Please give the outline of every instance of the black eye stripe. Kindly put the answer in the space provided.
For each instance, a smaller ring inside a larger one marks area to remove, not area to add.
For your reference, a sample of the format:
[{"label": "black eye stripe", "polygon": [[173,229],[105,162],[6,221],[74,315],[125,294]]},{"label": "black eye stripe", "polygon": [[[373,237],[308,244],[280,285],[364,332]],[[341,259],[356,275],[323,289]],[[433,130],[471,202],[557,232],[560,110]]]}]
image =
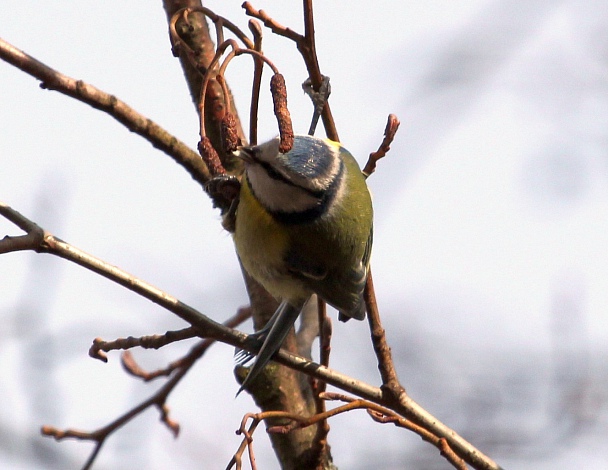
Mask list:
[{"label": "black eye stripe", "polygon": [[[344,163],[340,161],[340,168],[338,173],[328,188],[324,191],[319,191],[317,196],[318,203],[314,206],[306,210],[297,212],[269,211],[275,220],[287,225],[295,225],[313,222],[325,213],[334,200],[343,181],[345,171]],[[250,182],[249,184],[250,189],[255,198],[259,200]],[[286,181],[287,184],[294,184]],[[284,178],[280,175],[282,180]],[[305,190],[305,188],[299,188]]]},{"label": "black eye stripe", "polygon": [[289,184],[293,184],[290,181],[277,171],[268,163],[264,161],[258,161],[258,162],[272,179],[280,181],[283,181]]},{"label": "black eye stripe", "polygon": [[322,198],[324,194],[323,191],[315,191],[308,188],[303,187],[295,183],[276,170],[272,165],[265,161],[262,161],[254,157],[255,162],[261,166],[266,172],[270,178],[275,180],[280,181],[290,186],[295,187],[303,191],[316,198]]}]

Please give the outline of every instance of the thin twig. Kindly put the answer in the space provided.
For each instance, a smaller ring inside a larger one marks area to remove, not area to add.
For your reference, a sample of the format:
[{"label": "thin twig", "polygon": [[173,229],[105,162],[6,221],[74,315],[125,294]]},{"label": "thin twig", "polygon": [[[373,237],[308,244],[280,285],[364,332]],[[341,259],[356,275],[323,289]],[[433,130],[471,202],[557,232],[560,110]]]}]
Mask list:
[{"label": "thin twig", "polygon": [[[214,339],[206,338],[195,345],[187,355],[167,365],[167,367],[150,372],[144,371],[135,361],[129,351],[125,351],[121,356],[121,361],[125,369],[128,373],[141,379],[146,382],[150,381],[159,377],[171,375],[178,368],[189,367],[197,361],[215,341]],[[223,324],[234,329],[252,316],[250,307],[243,307],[238,310],[236,314]],[[194,328],[189,328],[181,331],[185,333],[190,330],[195,333],[198,331]]]},{"label": "thin twig", "polygon": [[[226,470],[231,469],[235,464],[237,469],[242,468],[242,455],[246,449],[248,452],[252,470],[257,469],[253,447],[253,438],[252,436],[255,430],[261,421],[251,414],[247,414],[243,419],[240,427],[236,432],[237,435],[243,435],[244,437],[239,447],[226,468]],[[252,418],[252,422],[248,429],[245,428],[248,418]]]},{"label": "thin twig", "polygon": [[[254,414],[246,414],[243,419],[238,433],[247,435],[238,451],[242,454],[245,443],[251,447],[253,428],[262,420],[267,421],[271,419],[285,419],[292,422],[285,425],[270,426],[267,432],[284,434],[325,421],[334,416],[357,409],[365,409],[374,421],[385,424],[393,424],[398,427],[404,428],[416,433],[424,440],[436,446],[444,457],[458,470],[466,470],[466,464],[449,446],[446,439],[435,436],[424,428],[415,424],[387,408],[363,399],[359,399],[336,393],[324,393],[320,396],[326,400],[337,400],[345,402],[345,404],[324,412],[308,417],[281,411],[271,411]],[[252,418],[252,424],[247,433],[245,429],[246,421]]]},{"label": "thin twig", "polygon": [[92,345],[89,350],[89,356],[93,358],[101,360],[103,362],[107,362],[107,357],[106,353],[113,350],[122,349],[130,349],[136,347],[140,347],[148,349],[158,349],[170,343],[198,336],[198,330],[192,326],[178,331],[169,331],[162,335],[151,335],[139,337],[134,337],[130,336],[126,338],[121,338],[111,341],[105,341],[100,338],[95,338]]},{"label": "thin twig", "polygon": [[174,46],[178,46],[184,45],[189,48],[186,44],[181,43],[181,39],[176,29],[176,24],[179,19],[183,19],[187,24],[189,23],[188,16],[192,13],[200,13],[212,21],[216,28],[216,35],[217,45],[224,42],[223,28],[225,27],[231,32],[248,48],[254,48],[254,44],[242,30],[228,19],[222,16],[218,15],[210,9],[205,7],[199,7],[189,7],[183,8],[175,13],[169,22],[171,37],[174,42]]},{"label": "thin twig", "polygon": [[384,157],[390,149],[391,144],[399,127],[400,123],[396,115],[390,114],[388,117],[383,140],[377,150],[377,151],[371,153],[365,166],[362,172],[367,179],[376,169],[377,161]]},{"label": "thin twig", "polygon": [[[331,320],[327,314],[327,307],[325,302],[319,297],[317,297],[317,305],[319,332],[319,346],[320,358],[319,362],[326,367],[328,367],[331,348],[332,325]],[[314,455],[322,456],[326,454],[328,445],[327,436],[329,435],[330,427],[328,419],[320,420],[313,443],[316,448]],[[326,401],[320,397],[326,391],[327,383],[312,377],[312,382],[313,396],[315,404],[315,410],[316,414],[321,414],[326,412]],[[317,464],[320,469],[321,461]]]},{"label": "thin twig", "polygon": [[377,357],[379,369],[382,381],[382,387],[387,389],[396,396],[405,392],[399,383],[393,361],[390,348],[386,340],[385,331],[382,326],[377,305],[373,283],[371,268],[370,268],[364,292],[364,296],[366,304],[373,346]]},{"label": "thin twig", "polygon": [[363,408],[367,409],[369,416],[375,421],[384,424],[393,424],[398,427],[404,428],[416,433],[424,440],[432,444],[440,450],[442,455],[456,468],[460,470],[466,470],[467,467],[465,463],[450,447],[446,439],[437,437],[424,428],[415,424],[387,408],[379,406],[370,402],[341,394],[335,393],[325,393],[321,396],[328,400],[337,400],[349,403],[357,403],[361,404]]},{"label": "thin twig", "polygon": [[[20,220],[21,228],[26,221],[34,234],[42,230],[43,236],[31,237],[31,245],[27,248],[37,252],[51,254],[75,263],[108,279],[146,298],[172,312],[191,325],[198,328],[200,336],[216,338],[234,345],[243,347],[247,335],[226,327],[204,315],[193,308],[181,302],[176,298],[115,266],[83,251],[47,232],[3,202],[0,202],[0,215],[11,221]],[[10,251],[11,238],[5,246],[6,239],[0,241],[0,253]]]},{"label": "thin twig", "polygon": [[263,10],[256,10],[250,2],[243,2],[242,7],[245,11],[246,15],[254,17],[258,19],[275,34],[285,37],[297,43],[298,43],[304,40],[304,36],[278,23]]},{"label": "thin twig", "polygon": [[[263,66],[263,61],[255,56],[254,58],[254,67],[252,85],[252,89],[250,109],[249,138],[250,145],[257,145],[258,141],[258,120],[259,104]],[[262,42],[263,36],[262,29],[257,21],[251,19],[248,24],[254,38],[254,49],[262,54]]]}]

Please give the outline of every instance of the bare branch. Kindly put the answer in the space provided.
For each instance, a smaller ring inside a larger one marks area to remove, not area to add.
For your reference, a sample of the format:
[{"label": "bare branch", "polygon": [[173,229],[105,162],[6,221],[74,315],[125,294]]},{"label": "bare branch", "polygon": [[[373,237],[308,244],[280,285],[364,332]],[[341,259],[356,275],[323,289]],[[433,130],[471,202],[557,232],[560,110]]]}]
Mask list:
[{"label": "bare branch", "polygon": [[364,292],[364,296],[367,308],[367,315],[370,326],[373,347],[377,357],[378,362],[378,366],[382,380],[383,388],[387,388],[395,397],[405,392],[399,383],[392,358],[391,351],[386,339],[384,330],[381,323],[374,290],[371,269],[370,267],[367,281]]},{"label": "bare branch", "polygon": [[404,428],[416,433],[424,440],[434,445],[440,450],[442,455],[456,468],[460,470],[466,470],[467,467],[464,461],[450,448],[448,442],[443,438],[439,438],[428,431],[424,428],[415,424],[408,420],[396,414],[390,409],[376,405],[367,401],[358,399],[341,394],[335,393],[324,393],[321,397],[327,400],[335,400],[344,401],[351,404],[357,404],[356,408],[365,408],[372,419],[377,422],[384,424],[393,424],[398,427]]},{"label": "bare branch", "polygon": [[[241,444],[226,468],[226,470],[230,470],[234,465],[239,470],[242,468],[242,455],[246,449],[248,452],[252,470],[256,470],[257,468],[253,448],[253,440],[252,435],[255,430],[261,421],[260,419],[256,419],[254,414],[246,414],[241,423],[241,427],[236,431],[237,435],[243,435],[244,437]],[[252,423],[248,429],[244,429],[249,418],[252,418]]]},{"label": "bare branch", "polygon": [[[13,222],[20,227],[31,230],[28,235],[33,234],[37,235],[26,239],[30,242],[28,246],[18,246],[20,250],[27,249],[43,253],[49,253],[75,263],[133,291],[172,312],[185,321],[199,329],[199,336],[208,337],[231,341],[236,346],[245,342],[246,335],[226,327],[218,323],[163,291],[128,273],[65,242],[46,231],[6,204],[0,201],[0,215]],[[0,243],[0,252],[15,251],[10,249],[14,237],[5,237]]]},{"label": "bare branch", "polygon": [[[307,416],[281,411],[271,411],[254,414],[248,414],[244,416],[237,434],[244,434],[245,438],[235,456],[243,453],[245,444],[248,448],[252,447],[252,434],[259,422],[279,419],[288,420],[289,424],[273,425],[268,426],[268,432],[285,434],[297,429],[305,428],[343,413],[358,409],[365,409],[374,421],[385,424],[393,424],[398,427],[404,428],[416,433],[424,440],[436,446],[444,457],[456,468],[460,470],[466,470],[466,463],[450,447],[446,439],[435,436],[423,427],[417,425],[397,414],[392,410],[369,401],[335,393],[323,393],[320,397],[325,400],[342,401],[347,403],[330,410],[317,413],[311,416]],[[249,419],[253,420],[251,426],[246,430],[246,424]]]},{"label": "bare branch", "polygon": [[100,338],[95,338],[92,345],[89,350],[89,356],[107,363],[107,357],[106,353],[113,350],[122,349],[128,349],[136,347],[140,347],[148,349],[158,349],[173,342],[198,336],[198,331],[194,326],[177,331],[169,331],[162,335],[150,335],[136,338],[131,336],[125,338],[121,338],[111,341],[105,341]]},{"label": "bare branch", "polygon": [[41,81],[41,87],[45,89],[54,90],[83,102],[110,115],[131,131],[143,137],[154,146],[169,156],[188,171],[194,180],[203,185],[210,177],[209,172],[198,154],[182,142],[161,127],[114,96],[104,92],[82,81],[66,76],[25,53],[0,38],[0,58]]},{"label": "bare branch", "polygon": [[263,10],[256,10],[250,2],[243,2],[242,7],[248,16],[254,17],[258,19],[275,34],[285,37],[297,43],[304,41],[304,36],[280,24],[272,18]]},{"label": "bare branch", "polygon": [[[319,341],[320,363],[328,368],[331,349],[332,325],[331,319],[327,314],[327,308],[326,304],[321,298],[317,298],[318,323],[319,327]],[[326,451],[328,444],[327,438],[330,430],[328,419],[322,419],[319,423],[314,441],[314,445],[320,448],[316,455],[323,455]],[[326,401],[322,398],[322,394],[326,391],[327,383],[312,377],[312,388],[314,393],[315,407],[316,414],[322,414],[326,412]]]},{"label": "bare branch", "polygon": [[368,160],[362,172],[367,179],[376,169],[377,161],[384,157],[390,149],[391,144],[399,127],[400,123],[396,115],[390,114],[388,117],[383,140],[376,152],[372,152],[369,156]]}]

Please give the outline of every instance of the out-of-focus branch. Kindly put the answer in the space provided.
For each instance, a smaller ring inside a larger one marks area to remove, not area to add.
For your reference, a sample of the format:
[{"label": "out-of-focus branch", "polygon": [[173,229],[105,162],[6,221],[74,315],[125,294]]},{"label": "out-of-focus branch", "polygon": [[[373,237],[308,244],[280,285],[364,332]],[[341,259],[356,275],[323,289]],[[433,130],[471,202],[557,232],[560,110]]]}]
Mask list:
[{"label": "out-of-focus branch", "polygon": [[[166,403],[168,397],[197,360],[201,358],[216,341],[211,338],[207,338],[196,344],[188,354],[168,367],[164,374],[158,373],[145,374],[141,371],[137,374],[129,372],[146,380],[151,380],[149,376],[157,377],[164,375],[174,374],[163,386],[147,399],[103,427],[90,432],[71,429],[65,430],[60,430],[51,426],[43,426],[41,430],[42,434],[60,440],[71,438],[97,442],[84,467],[86,469],[91,467],[106,439],[113,433],[150,407],[156,406],[161,414],[161,420],[171,431],[176,437],[179,432],[179,424],[171,419],[169,415],[169,409]],[[251,316],[249,309],[241,309],[223,324],[227,327],[236,327]]]},{"label": "out-of-focus branch", "polygon": [[83,102],[110,115],[128,129],[144,138],[154,146],[165,153],[186,169],[195,180],[201,184],[209,180],[210,175],[201,158],[196,152],[161,127],[114,96],[102,91],[91,85],[67,76],[55,70],[1,39],[0,40],[0,58],[41,81],[41,87],[45,89],[54,90]]}]

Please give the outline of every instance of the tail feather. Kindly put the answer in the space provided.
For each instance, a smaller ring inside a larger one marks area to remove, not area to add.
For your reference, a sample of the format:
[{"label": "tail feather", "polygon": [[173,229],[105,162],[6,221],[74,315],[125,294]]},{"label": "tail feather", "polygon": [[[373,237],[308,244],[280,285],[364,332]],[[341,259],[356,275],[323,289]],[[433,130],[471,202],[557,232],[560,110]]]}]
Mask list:
[{"label": "tail feather", "polygon": [[[303,305],[294,306],[284,301],[280,305],[275,313],[269,322],[270,328],[254,363],[248,373],[237,393],[237,395],[250,384],[266,365],[270,360],[274,353],[279,350],[284,340],[294,324],[300,312]],[[264,330],[268,329],[265,326]]]}]

